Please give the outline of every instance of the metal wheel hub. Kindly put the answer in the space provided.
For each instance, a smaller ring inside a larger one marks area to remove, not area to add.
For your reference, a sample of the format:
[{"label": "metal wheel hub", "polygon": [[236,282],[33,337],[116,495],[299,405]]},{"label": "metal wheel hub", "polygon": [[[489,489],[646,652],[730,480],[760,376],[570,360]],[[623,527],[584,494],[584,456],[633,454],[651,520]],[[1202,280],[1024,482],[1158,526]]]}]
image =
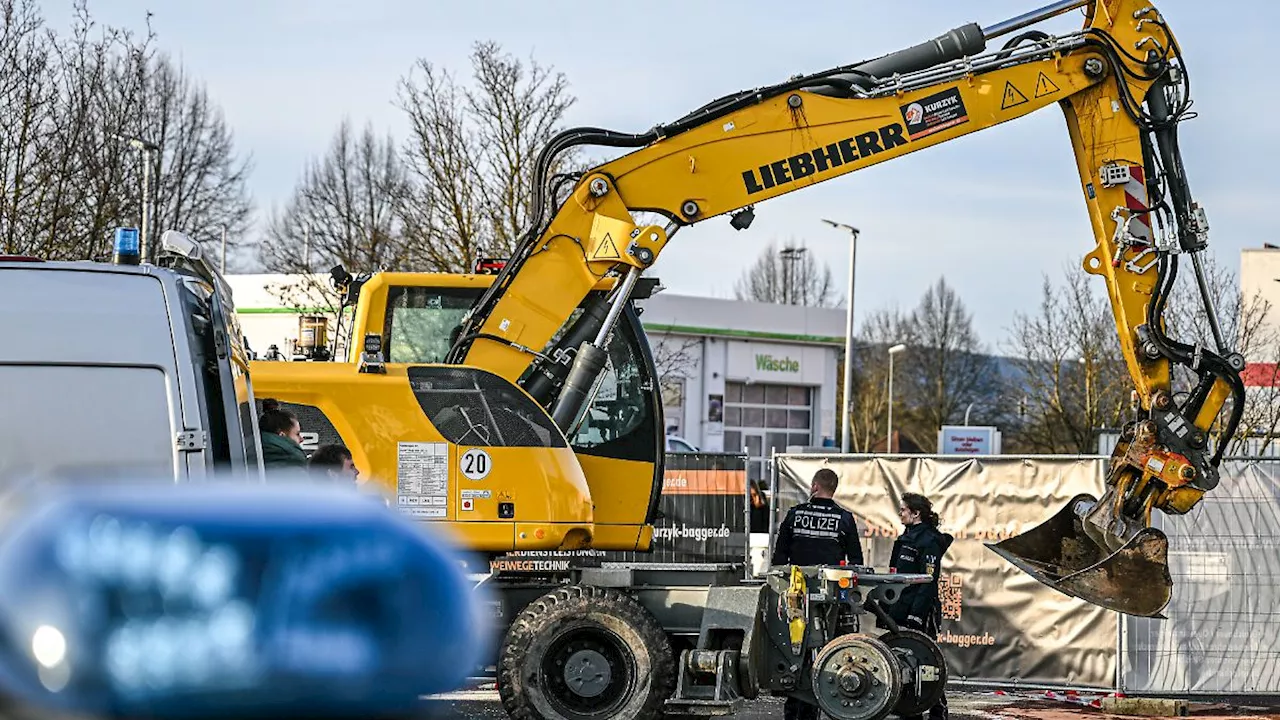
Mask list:
[{"label": "metal wheel hub", "polygon": [[613,675],[608,661],[601,653],[591,649],[583,649],[573,653],[564,667],[564,679],[568,688],[579,696],[591,698],[599,696],[608,686]]},{"label": "metal wheel hub", "polygon": [[887,715],[899,698],[901,691],[900,669],[891,650],[874,638],[860,635],[846,635],[835,639],[821,650],[813,665],[813,692],[821,709],[837,720],[877,720]]},{"label": "metal wheel hub", "polygon": [[540,663],[541,674],[545,684],[545,696],[558,717],[568,720],[602,720],[612,717],[637,684],[635,662],[625,641],[607,629],[595,625],[581,624],[562,631],[549,645]]},{"label": "metal wheel hub", "polygon": [[863,690],[867,685],[863,678],[858,672],[854,671],[842,670],[839,674],[838,679],[836,684],[842,693],[850,696],[861,695]]}]

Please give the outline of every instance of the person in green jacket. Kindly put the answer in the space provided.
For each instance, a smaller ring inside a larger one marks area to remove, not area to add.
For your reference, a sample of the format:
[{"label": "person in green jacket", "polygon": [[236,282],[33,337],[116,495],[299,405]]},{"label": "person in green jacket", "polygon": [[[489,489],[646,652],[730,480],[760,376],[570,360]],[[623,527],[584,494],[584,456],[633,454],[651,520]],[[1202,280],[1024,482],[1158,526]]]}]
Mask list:
[{"label": "person in green jacket", "polygon": [[290,467],[307,468],[307,457],[301,446],[301,433],[300,424],[294,414],[280,407],[277,401],[267,398],[263,403],[263,412],[259,419],[259,426],[264,464],[265,468],[282,467]]}]

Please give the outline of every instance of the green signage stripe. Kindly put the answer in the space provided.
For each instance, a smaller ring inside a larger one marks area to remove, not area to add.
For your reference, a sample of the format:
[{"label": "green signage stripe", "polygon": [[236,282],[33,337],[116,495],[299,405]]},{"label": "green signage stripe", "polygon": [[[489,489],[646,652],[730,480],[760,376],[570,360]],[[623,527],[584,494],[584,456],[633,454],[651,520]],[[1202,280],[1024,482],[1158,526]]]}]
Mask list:
[{"label": "green signage stripe", "polygon": [[[654,332],[681,333],[685,334],[786,341],[838,345],[843,344],[843,338],[835,336],[826,336],[717,328],[653,323],[644,323],[645,331]],[[247,315],[264,314],[323,314],[335,312],[330,308],[284,308],[262,307],[239,307],[236,312]]]},{"label": "green signage stripe", "polygon": [[644,323],[645,331],[656,332],[683,333],[687,334],[781,340],[838,345],[844,342],[842,337],[795,334],[760,331],[709,328],[703,327],[649,323]]}]

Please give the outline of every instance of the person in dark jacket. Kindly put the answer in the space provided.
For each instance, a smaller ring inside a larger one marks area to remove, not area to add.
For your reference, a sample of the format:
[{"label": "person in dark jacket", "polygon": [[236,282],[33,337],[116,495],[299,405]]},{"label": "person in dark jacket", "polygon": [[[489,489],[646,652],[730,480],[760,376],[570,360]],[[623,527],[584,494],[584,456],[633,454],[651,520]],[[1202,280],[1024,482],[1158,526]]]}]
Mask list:
[{"label": "person in dark jacket", "polygon": [[290,467],[307,468],[307,457],[301,446],[301,437],[300,424],[294,414],[280,407],[278,402],[271,399],[263,400],[263,412],[259,419],[259,426],[264,464],[266,468]]},{"label": "person in dark jacket", "polygon": [[809,501],[791,508],[779,526],[771,562],[772,565],[840,565],[842,561],[852,565],[861,565],[864,561],[856,523],[852,514],[837,504],[833,498],[839,481],[835,472],[828,468],[818,470],[811,482],[811,492]]},{"label": "person in dark jacket", "polygon": [[[779,526],[771,561],[772,565],[838,565],[845,561],[851,565],[861,565],[864,559],[855,520],[852,514],[837,504],[833,498],[838,486],[839,479],[835,472],[828,468],[817,470],[812,480],[809,501],[791,508]],[[784,720],[818,720],[819,707],[789,696],[784,705]]]},{"label": "person in dark jacket", "polygon": [[769,504],[763,489],[758,481],[752,481],[750,485],[750,520],[749,533],[767,533],[771,531],[769,524]]},{"label": "person in dark jacket", "polygon": [[[905,493],[898,513],[906,531],[895,541],[891,554],[891,572],[931,575],[933,579],[932,583],[909,586],[903,590],[898,600],[886,608],[888,615],[901,627],[925,633],[936,640],[941,622],[941,606],[938,587],[943,556],[954,540],[953,536],[938,530],[940,519],[927,498],[919,494]],[[948,711],[945,695],[929,711],[930,720],[948,720]]]}]

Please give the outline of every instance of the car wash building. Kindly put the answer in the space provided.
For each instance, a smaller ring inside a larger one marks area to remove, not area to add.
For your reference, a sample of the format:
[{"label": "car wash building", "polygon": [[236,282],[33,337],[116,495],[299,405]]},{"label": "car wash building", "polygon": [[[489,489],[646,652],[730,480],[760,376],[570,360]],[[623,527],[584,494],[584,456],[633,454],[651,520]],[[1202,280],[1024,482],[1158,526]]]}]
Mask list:
[{"label": "car wash building", "polygon": [[[835,445],[838,363],[843,350],[844,310],[747,302],[660,292],[638,303],[660,379],[669,450],[747,452],[750,478],[763,478],[768,457],[789,447]],[[308,346],[316,343],[314,318],[328,314],[320,305],[327,277],[252,274],[228,276],[248,344],[259,358],[302,359]],[[328,332],[333,334],[336,323],[330,314]]]}]

